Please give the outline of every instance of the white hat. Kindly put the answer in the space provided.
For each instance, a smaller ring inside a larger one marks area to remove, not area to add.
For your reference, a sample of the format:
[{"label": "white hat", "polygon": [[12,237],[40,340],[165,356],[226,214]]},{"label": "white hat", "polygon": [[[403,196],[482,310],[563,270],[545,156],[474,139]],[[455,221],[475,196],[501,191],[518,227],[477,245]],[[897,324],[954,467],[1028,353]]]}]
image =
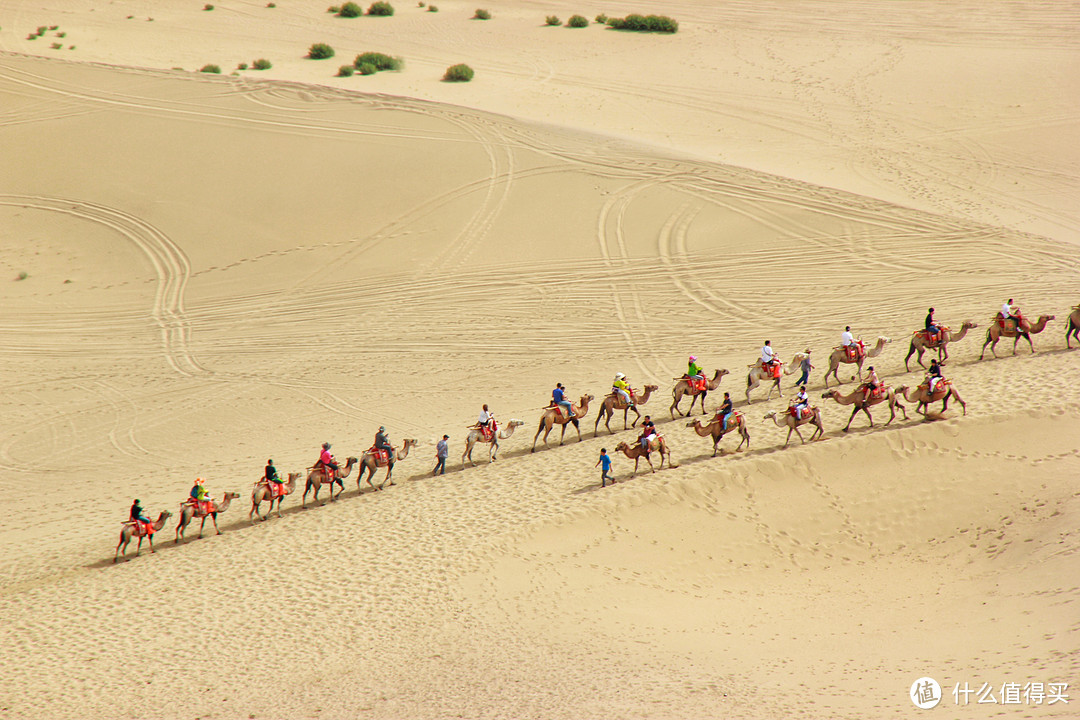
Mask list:
[{"label": "white hat", "polygon": [[625,376],[624,374],[620,372],[621,373],[617,373],[615,377],[617,380],[621,380],[625,378]]}]

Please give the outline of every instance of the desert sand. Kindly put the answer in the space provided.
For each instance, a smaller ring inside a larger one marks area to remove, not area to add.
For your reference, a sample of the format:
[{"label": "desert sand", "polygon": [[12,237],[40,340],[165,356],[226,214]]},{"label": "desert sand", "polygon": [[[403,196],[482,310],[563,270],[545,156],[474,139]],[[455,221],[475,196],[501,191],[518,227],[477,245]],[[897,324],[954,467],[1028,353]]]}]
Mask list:
[{"label": "desert sand", "polygon": [[[1065,349],[1065,318],[1080,299],[1080,3],[888,3],[498,3],[489,22],[469,19],[476,5],[438,3],[440,12],[399,4],[394,18],[335,18],[317,3],[100,2],[13,2],[0,9],[0,488],[0,718],[907,718],[920,714],[907,695],[916,678],[935,677],[945,694],[936,713],[969,717],[1075,717],[1080,695],[1080,483],[1080,352]],[[873,426],[822,396],[828,353],[847,324],[865,339],[890,338],[874,366],[892,387],[918,385],[923,370],[903,359],[929,305],[947,326],[976,322],[944,367],[967,405],[897,416],[875,407]],[[270,457],[283,474],[308,469],[327,440],[340,460],[367,450],[378,427],[420,442],[380,492],[347,477],[339,500],[301,510],[302,487],[286,499],[281,518],[250,522],[250,489]],[[661,389],[645,405],[672,447],[677,466],[654,474],[613,453],[616,485],[600,488],[598,451],[637,437],[619,415],[595,435],[596,407],[617,371]],[[812,349],[811,398],[823,411],[825,438],[803,445],[762,416],[786,408],[795,375],[782,379],[783,398],[745,400],[746,371],[767,337],[785,358]],[[708,371],[730,370],[706,403],[710,413],[728,390],[749,424],[750,449],[725,436],[720,455],[669,411],[671,388],[692,352]],[[673,37],[544,26],[545,15],[662,12],[681,21]],[[556,382],[595,398],[581,429],[530,452],[540,412]],[[203,534],[174,545],[178,509],[196,477],[241,497]],[[1009,296],[1031,317],[1054,315],[1044,332],[978,361],[989,318]],[[463,438],[482,405],[525,424],[502,442],[498,461],[462,468]],[[174,513],[149,550],[112,563],[121,523],[136,496],[151,515]],[[1005,683],[1067,683],[1070,703],[1001,703]],[[404,57],[403,71],[338,79],[336,68],[369,49]],[[991,685],[998,704],[956,704],[953,687]],[[459,61],[477,69],[471,84],[441,83],[443,69]],[[451,435],[447,475],[431,478],[435,442]],[[332,60],[305,60],[306,47],[322,40],[338,50]],[[263,56],[273,68],[231,72]],[[218,62],[222,75],[194,72]]]}]

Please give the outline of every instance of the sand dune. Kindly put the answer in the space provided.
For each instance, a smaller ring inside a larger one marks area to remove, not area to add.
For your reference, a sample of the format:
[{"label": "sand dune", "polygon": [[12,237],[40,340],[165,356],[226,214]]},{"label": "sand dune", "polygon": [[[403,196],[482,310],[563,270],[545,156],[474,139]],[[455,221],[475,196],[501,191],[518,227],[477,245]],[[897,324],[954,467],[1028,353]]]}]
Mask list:
[{"label": "sand dune", "polygon": [[[578,10],[562,3],[508,5],[481,27],[460,4],[353,25],[283,1],[275,21],[261,2],[203,10],[175,2],[125,8],[17,3],[0,27],[0,142],[9,171],[0,175],[0,363],[4,366],[0,439],[0,717],[495,717],[910,717],[909,684],[927,674],[946,687],[945,707],[979,717],[1010,709],[953,705],[954,683],[1071,682],[1077,676],[1077,395],[1080,355],[1063,348],[1063,322],[1077,297],[1075,178],[1075,37],[1063,29],[1078,10],[1070,3],[961,11],[923,2],[907,17],[876,3],[849,6],[842,22],[824,6],[685,3],[664,9],[684,22],[676,38],[635,37],[591,28],[587,49],[568,28],[543,28],[536,18]],[[866,339],[891,338],[875,367],[894,386],[919,382],[903,358],[929,303],[946,324],[980,326],[951,347],[947,372],[968,405],[923,415],[857,417],[844,435],[849,411],[821,398],[828,351],[848,323]],[[594,433],[595,408],[565,443],[529,452],[540,411],[556,381],[601,399],[617,370],[661,389],[645,406],[671,444],[678,467],[631,477],[632,463],[615,456],[616,486],[600,489],[596,455],[634,432]],[[308,467],[325,439],[340,458],[363,453],[379,425],[421,442],[381,493],[348,478],[340,501],[304,511],[294,493],[279,520],[248,522],[250,488],[269,456],[284,474]],[[218,521],[224,534],[174,545],[175,516],[156,539],[157,553],[114,565],[111,556],[130,499],[174,514],[196,475],[242,496]],[[785,408],[794,375],[783,380],[784,399],[744,401],[746,368],[768,337],[784,357],[813,348],[812,398],[824,410],[825,439],[781,449],[786,432],[762,416]],[[750,450],[725,437],[722,457],[667,410],[688,352],[727,374],[708,409],[728,390],[749,422]],[[284,54],[317,38],[349,47],[341,62],[371,44],[409,57],[406,71],[361,85]],[[1030,352],[977,362],[989,316],[1011,294],[1029,316],[1056,315]],[[461,469],[462,439],[484,401],[502,418],[525,421],[492,463]],[[50,22],[82,37],[64,59],[28,57],[23,27]],[[167,69],[212,60],[274,56],[272,73],[218,78]],[[440,85],[436,71],[467,53],[479,57],[472,86]],[[450,473],[430,479],[435,441],[451,434]],[[626,78],[627,57],[658,59],[686,69],[676,84],[655,62]],[[981,70],[948,63],[929,83],[915,71],[962,54]],[[1071,717],[1072,704],[1025,708],[1041,717]]]}]

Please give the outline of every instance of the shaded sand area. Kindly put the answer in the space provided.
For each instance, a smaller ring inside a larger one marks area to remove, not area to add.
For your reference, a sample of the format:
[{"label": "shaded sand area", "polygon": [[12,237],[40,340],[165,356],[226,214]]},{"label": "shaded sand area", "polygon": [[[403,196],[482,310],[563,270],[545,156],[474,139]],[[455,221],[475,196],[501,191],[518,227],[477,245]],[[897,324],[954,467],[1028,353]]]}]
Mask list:
[{"label": "shaded sand area", "polygon": [[[748,169],[671,156],[626,140],[557,129],[454,106],[292,83],[106,67],[0,56],[0,143],[8,169],[0,178],[0,360],[4,393],[0,394],[0,716],[65,718],[911,717],[910,682],[926,674],[943,683],[1074,682],[1078,674],[1078,353],[1063,349],[1063,318],[1079,300],[1075,245],[960,215],[938,214]],[[845,436],[846,409],[819,400],[826,353],[847,323],[865,338],[893,338],[875,365],[891,384],[916,384],[902,357],[929,301],[952,328],[969,318],[981,327],[953,346],[947,371],[968,404],[932,421],[859,417]],[[557,380],[576,396],[603,394],[616,370],[661,389],[649,403],[680,467],[630,479],[631,464],[615,456],[616,486],[600,490],[596,455],[634,433],[593,436],[591,409],[581,441],[528,453],[540,408]],[[325,439],[340,458],[362,453],[379,425],[420,444],[396,469],[397,486],[358,494],[353,473],[339,502],[302,512],[294,494],[280,519],[250,525],[247,495],[267,456],[285,473],[308,467]],[[745,369],[767,336],[786,358],[808,346],[815,350],[811,393],[824,410],[826,440],[781,450],[785,432],[760,418],[787,400],[743,404]],[[730,372],[719,389],[731,391],[750,422],[751,450],[712,459],[710,443],[667,416],[669,390],[689,351]],[[158,537],[158,553],[112,565],[118,523],[134,496],[152,513],[176,509],[195,476],[242,496],[219,520],[224,534],[173,546],[175,516]],[[1057,315],[1031,354],[976,363],[983,330],[1003,296],[1016,296],[1028,315]],[[527,424],[503,444],[498,462],[460,471],[461,440],[482,404]],[[969,716],[1071,717],[1071,706],[950,708]],[[451,434],[451,473],[427,478],[437,437]]]}]

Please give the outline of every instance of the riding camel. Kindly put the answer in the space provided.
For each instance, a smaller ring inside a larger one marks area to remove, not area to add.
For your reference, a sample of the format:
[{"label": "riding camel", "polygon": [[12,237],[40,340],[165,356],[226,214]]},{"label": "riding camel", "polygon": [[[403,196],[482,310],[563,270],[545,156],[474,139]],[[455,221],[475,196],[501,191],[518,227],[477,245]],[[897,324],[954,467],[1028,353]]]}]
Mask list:
[{"label": "riding camel", "polygon": [[136,557],[140,555],[142,541],[145,536],[149,540],[151,554],[155,552],[153,545],[153,534],[163,528],[167,520],[173,513],[164,510],[152,524],[152,532],[146,533],[141,522],[133,520],[124,521],[113,563],[117,562],[122,552],[126,560],[126,548],[133,536],[139,539],[136,552]]},{"label": "riding camel", "polygon": [[848,422],[842,431],[847,432],[856,414],[861,410],[867,415],[871,427],[873,427],[873,420],[868,408],[879,403],[887,402],[890,410],[890,419],[885,426],[889,425],[895,418],[897,407],[904,414],[904,420],[908,419],[905,407],[899,401],[894,390],[886,386],[880,394],[872,394],[868,402],[863,403],[864,387],[861,385],[848,395],[841,395],[837,390],[829,390],[823,394],[821,398],[832,398],[841,405],[855,405]]},{"label": "riding camel", "polygon": [[742,438],[735,452],[739,452],[744,443],[749,448],[750,437],[742,413],[735,412],[731,415],[727,430],[723,429],[722,417],[716,415],[709,424],[703,424],[700,419],[693,419],[686,427],[692,427],[699,436],[711,436],[713,443],[713,458],[718,453],[718,443],[726,433],[737,430]]},{"label": "riding camel", "polygon": [[858,380],[862,380],[861,369],[865,359],[878,357],[883,351],[887,343],[892,342],[888,337],[880,336],[873,348],[857,354],[855,358],[850,358],[843,347],[834,348],[829,357],[829,368],[825,375],[825,387],[828,388],[828,378],[831,374],[838,384],[842,384],[838,377],[838,369],[841,364],[857,364]]},{"label": "riding camel", "polygon": [[[759,386],[763,380],[771,382],[766,401],[770,399],[773,389],[777,391],[779,396],[783,398],[780,386],[780,377],[775,377],[766,374],[761,365],[760,360],[748,366],[749,370],[748,375],[746,393],[747,403],[751,404],[750,392]],[[799,352],[793,356],[790,365],[780,362],[783,376],[793,374],[800,365],[803,359],[807,357],[807,353]]]},{"label": "riding camel", "polygon": [[816,427],[810,438],[811,442],[823,435],[823,426],[821,420],[820,409],[816,407],[811,407],[809,414],[802,414],[797,420],[788,410],[781,413],[772,410],[764,416],[763,421],[772,419],[777,427],[788,427],[788,433],[783,447],[787,447],[792,432],[796,433],[802,443],[806,443],[798,429],[802,425],[811,424]]},{"label": "riding camel", "polygon": [[[394,448],[392,461],[388,459],[380,462],[376,460],[375,453],[371,450],[365,452],[361,457],[357,481],[358,493],[361,489],[361,483],[365,470],[368,471],[367,483],[374,489],[381,490],[386,484],[395,485],[392,479],[392,470],[395,463],[408,457],[409,449],[418,443],[418,439],[405,439],[400,450]],[[372,484],[372,478],[377,468],[387,466],[387,475],[377,488]]]},{"label": "riding camel", "polygon": [[[318,495],[322,484],[330,484],[331,501],[336,501],[337,497],[344,491],[343,479],[349,476],[353,467],[358,461],[356,457],[348,457],[343,471],[339,470],[336,477],[332,477],[321,463],[317,463],[310,471],[306,479],[305,489],[302,499],[302,508],[306,508],[306,499],[308,492],[314,489],[313,501],[318,501]],[[332,489],[335,483],[340,487],[336,495]],[[320,501],[320,506],[325,504]]]},{"label": "riding camel", "polygon": [[1034,353],[1034,348],[1030,335],[1042,332],[1049,321],[1056,318],[1052,315],[1041,315],[1034,324],[1029,324],[1025,319],[1024,324],[1029,325],[1027,330],[1021,328],[1017,330],[1015,321],[1006,320],[1006,328],[1002,329],[996,318],[991,324],[987,330],[986,338],[980,354],[979,360],[983,359],[988,344],[995,358],[997,357],[995,347],[1001,337],[1014,338],[1013,352],[1015,356],[1018,340],[1022,337],[1028,341],[1031,352]]},{"label": "riding camel", "polygon": [[240,497],[239,493],[225,491],[220,502],[210,501],[210,509],[203,513],[195,503],[186,501],[181,505],[181,512],[176,532],[175,544],[183,540],[186,526],[195,518],[201,518],[199,538],[203,538],[203,531],[207,516],[212,519],[217,535],[221,534],[217,524],[217,515],[226,511],[230,505],[232,500]]},{"label": "riding camel", "polygon": [[665,458],[668,462],[669,468],[679,467],[674,462],[670,451],[663,436],[657,435],[654,440],[650,441],[648,450],[642,447],[640,442],[634,442],[632,447],[625,442],[619,442],[614,450],[623,452],[626,457],[635,460],[634,476],[636,475],[640,458],[645,457],[653,473],[657,472],[652,463],[650,456],[651,452],[659,452],[661,456],[660,469],[662,469]]},{"label": "riding camel", "polygon": [[470,465],[474,465],[471,455],[474,445],[479,442],[489,444],[489,462],[497,460],[498,440],[510,438],[517,427],[524,425],[523,420],[511,419],[504,428],[492,434],[491,440],[484,439],[481,429],[477,426],[469,427],[469,433],[466,439],[466,449],[462,457],[462,465],[468,459]]},{"label": "riding camel", "polygon": [[1076,339],[1080,345],[1080,304],[1073,307],[1067,321],[1066,334],[1067,348],[1071,349],[1071,340]]},{"label": "riding camel", "polygon": [[[258,516],[260,520],[266,520],[274,509],[275,501],[277,505],[277,517],[281,517],[280,507],[284,497],[293,492],[301,473],[289,473],[287,482],[282,483],[283,494],[275,498],[271,494],[270,482],[263,478],[256,482],[252,492],[252,509],[249,513],[249,520],[254,521],[254,516]],[[262,516],[259,510],[260,503],[269,499],[270,505],[267,516]]]},{"label": "riding camel", "polygon": [[[674,399],[670,409],[672,420],[674,420],[674,412],[678,411],[682,415],[687,416],[691,414],[694,403],[700,398],[700,406],[702,413],[706,414],[704,403],[708,392],[716,390],[719,386],[723,375],[730,374],[726,369],[718,369],[711,380],[706,380],[705,390],[695,391],[685,377],[679,380],[674,387],[672,393]],[[692,397],[691,404],[685,415],[678,406],[683,396],[688,394]]]},{"label": "riding camel", "polygon": [[923,355],[926,350],[937,350],[939,362],[944,363],[948,358],[947,345],[951,342],[955,342],[964,338],[969,329],[976,329],[978,325],[966,319],[962,324],[961,330],[957,333],[953,334],[947,326],[940,326],[939,339],[932,343],[928,341],[924,331],[915,331],[912,335],[909,351],[905,359],[905,369],[911,371],[908,364],[911,356],[917,352],[917,361],[921,367],[925,367],[922,360]]},{"label": "riding camel", "polygon": [[907,386],[901,386],[897,392],[902,394],[907,402],[917,402],[916,412],[924,414],[931,402],[943,401],[942,412],[946,412],[949,398],[953,398],[962,405],[964,415],[966,415],[966,404],[948,380],[939,381],[937,389],[931,395],[926,381],[913,390],[914,395],[910,394]]},{"label": "riding camel", "polygon": [[567,425],[572,423],[578,432],[580,443],[581,439],[579,420],[587,414],[589,403],[595,399],[593,395],[589,394],[581,397],[578,406],[571,405],[572,415],[567,417],[557,406],[546,408],[540,420],[537,432],[535,436],[531,452],[535,452],[535,445],[540,433],[544,433],[545,448],[548,443],[548,436],[551,430],[556,424],[561,426],[562,430],[560,438],[560,444],[562,446]]},{"label": "riding camel", "polygon": [[[620,409],[624,410],[624,430],[636,426],[636,422],[641,419],[641,414],[637,411],[636,406],[644,405],[649,399],[652,393],[658,390],[658,385],[645,385],[642,393],[634,398],[634,408],[624,402],[619,394],[614,391],[605,397],[601,404],[594,427],[594,435],[596,434],[599,422],[603,419],[610,434],[614,433],[610,428],[609,422],[615,411]],[[631,408],[635,410],[636,420],[627,427],[628,413]]]}]

